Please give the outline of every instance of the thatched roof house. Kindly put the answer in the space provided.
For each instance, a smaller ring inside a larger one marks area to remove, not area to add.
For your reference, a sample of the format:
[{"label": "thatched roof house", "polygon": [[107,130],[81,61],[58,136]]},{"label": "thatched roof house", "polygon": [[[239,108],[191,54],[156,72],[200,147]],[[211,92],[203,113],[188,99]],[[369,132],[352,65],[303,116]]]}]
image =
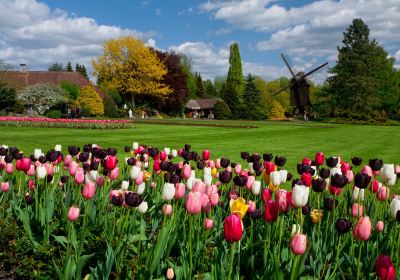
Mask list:
[{"label": "thatched roof house", "polygon": [[190,110],[206,110],[213,109],[215,105],[218,101],[218,99],[190,99],[186,104],[186,106],[184,106]]}]

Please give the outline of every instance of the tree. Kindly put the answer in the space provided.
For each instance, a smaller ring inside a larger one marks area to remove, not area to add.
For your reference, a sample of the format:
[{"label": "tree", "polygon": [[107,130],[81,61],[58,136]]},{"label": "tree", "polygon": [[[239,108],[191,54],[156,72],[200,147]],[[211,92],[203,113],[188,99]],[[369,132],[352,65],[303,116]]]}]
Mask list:
[{"label": "tree", "polygon": [[27,106],[41,114],[45,114],[49,109],[53,107],[67,102],[67,98],[65,93],[60,87],[52,85],[46,84],[36,84],[38,85],[33,85],[25,88],[17,94],[17,99],[22,102],[26,106]]},{"label": "tree", "polygon": [[196,92],[196,96],[199,98],[206,98],[206,93],[204,87],[202,78],[200,73],[195,73]]},{"label": "tree", "polygon": [[207,79],[207,80],[203,82],[204,92],[205,90],[205,96],[210,97],[216,97],[217,95],[216,89],[215,88],[211,80]]},{"label": "tree", "polygon": [[48,67],[48,71],[50,72],[51,71],[62,72],[66,70],[63,68],[63,64],[61,63],[54,63]]},{"label": "tree", "polygon": [[12,71],[14,69],[13,65],[10,64],[5,62],[4,60],[0,59],[0,71]]},{"label": "tree", "polygon": [[196,84],[195,77],[191,71],[192,69],[192,61],[186,56],[182,54],[181,55],[181,61],[182,69],[185,74],[187,78],[186,81],[188,89],[188,97],[189,99],[193,99],[196,98]]},{"label": "tree", "polygon": [[14,88],[7,86],[7,84],[1,81],[0,82],[0,110],[11,111],[11,110],[14,105],[16,101],[16,92]]},{"label": "tree", "polygon": [[117,105],[115,103],[112,97],[105,93],[103,101],[104,110],[104,114],[106,117],[115,118],[119,116]]},{"label": "tree", "polygon": [[375,39],[369,40],[369,27],[360,19],[353,19],[352,24],[348,27],[344,33],[343,44],[338,50],[338,63],[329,71],[332,75],[328,80],[328,89],[329,101],[333,103],[334,114],[347,117],[349,116],[361,119],[365,119],[377,116],[377,111],[380,110],[394,111],[398,102],[399,89],[395,78],[393,65],[395,60],[388,58],[388,55]]},{"label": "tree", "polygon": [[85,86],[81,88],[77,101],[80,106],[82,107],[83,111],[88,112],[90,116],[95,116],[104,115],[104,106],[101,98],[92,85],[90,86]]},{"label": "tree", "polygon": [[260,119],[263,117],[260,113],[259,105],[260,103],[260,92],[261,92],[256,86],[255,81],[254,83],[255,77],[250,74],[249,74],[246,79],[246,83],[245,88],[243,95],[243,118],[248,119],[254,120],[256,119]]},{"label": "tree", "polygon": [[83,64],[81,65],[77,63],[75,66],[75,71],[78,72],[86,78],[88,79],[88,77],[86,69],[84,65]]},{"label": "tree", "polygon": [[67,72],[72,72],[73,71],[72,66],[70,62],[68,62],[66,69]]},{"label": "tree", "polygon": [[61,87],[67,95],[67,97],[73,100],[76,100],[79,94],[79,91],[80,89],[78,85],[74,83],[70,83],[63,81],[60,86],[62,86]]},{"label": "tree", "polygon": [[269,116],[269,119],[280,119],[284,118],[284,109],[280,103],[276,100],[274,100],[272,104]]},{"label": "tree", "polygon": [[237,43],[230,44],[230,50],[229,63],[230,65],[226,82],[226,93],[223,97],[226,103],[230,107],[232,114],[233,118],[237,119],[241,117],[242,105],[242,96],[244,88],[244,80],[242,70],[241,59],[239,51],[239,47]]},{"label": "tree", "polygon": [[103,83],[106,83],[113,87],[126,96],[130,96],[132,103],[132,109],[135,109],[135,96],[146,94],[166,97],[172,91],[169,87],[162,83],[163,78],[167,71],[166,67],[162,63],[154,52],[145,46],[143,42],[131,36],[127,36],[105,41],[103,45],[103,54],[92,61],[94,72],[94,76]]}]

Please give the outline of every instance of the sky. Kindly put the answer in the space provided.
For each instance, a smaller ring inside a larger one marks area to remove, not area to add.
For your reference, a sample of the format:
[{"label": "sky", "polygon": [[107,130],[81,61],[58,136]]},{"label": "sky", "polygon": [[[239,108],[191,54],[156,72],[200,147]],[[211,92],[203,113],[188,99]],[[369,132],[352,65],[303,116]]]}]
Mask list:
[{"label": "sky", "polygon": [[[353,18],[362,18],[370,29],[370,38],[375,38],[385,49],[389,55],[396,58],[396,67],[400,67],[400,0],[323,0],[319,1],[303,0],[124,0],[0,0],[0,59],[17,66],[21,63],[26,63],[28,70],[45,70],[53,63],[57,62],[66,65],[68,61],[83,64],[91,71],[91,60],[101,54],[104,40],[126,35],[132,35],[144,41],[147,45],[166,51],[173,51],[184,54],[192,60],[192,70],[200,73],[206,79],[213,79],[218,76],[226,76],[229,66],[229,45],[233,42],[239,43],[244,75],[250,73],[268,80],[290,75],[279,55],[281,53],[286,54],[290,63],[296,71],[308,71],[327,61],[331,68],[336,64],[337,48],[341,43],[345,29],[351,24]],[[328,67],[310,76],[313,81],[320,83],[326,78]]]}]

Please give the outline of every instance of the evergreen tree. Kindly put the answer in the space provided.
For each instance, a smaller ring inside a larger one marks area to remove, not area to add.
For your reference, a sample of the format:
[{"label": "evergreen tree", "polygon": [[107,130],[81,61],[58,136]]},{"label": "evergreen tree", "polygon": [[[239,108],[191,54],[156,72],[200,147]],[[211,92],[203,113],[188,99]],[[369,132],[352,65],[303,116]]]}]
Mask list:
[{"label": "evergreen tree", "polygon": [[63,64],[61,63],[54,63],[48,67],[48,71],[51,72],[51,71],[62,72],[66,70],[63,68]]},{"label": "evergreen tree", "polygon": [[196,96],[199,98],[206,98],[206,93],[204,87],[202,78],[200,73],[195,73],[196,91]]},{"label": "evergreen tree", "polygon": [[242,104],[242,96],[244,88],[244,80],[243,76],[242,71],[241,59],[239,51],[239,47],[237,43],[233,43],[230,47],[230,52],[229,61],[230,65],[226,82],[226,91],[223,97],[225,101],[230,108],[232,113],[232,117],[236,119],[241,118]]},{"label": "evergreen tree", "polygon": [[250,74],[249,74],[246,79],[246,83],[245,88],[243,95],[243,104],[244,104],[243,108],[242,117],[245,119],[250,119],[252,120],[259,119],[262,117],[259,111],[260,97],[260,92],[261,92],[257,87],[254,81],[256,79]]},{"label": "evergreen tree", "polygon": [[73,71],[72,66],[70,62],[68,62],[66,69],[67,72],[72,72]]},{"label": "evergreen tree", "polygon": [[396,81],[393,68],[394,60],[389,58],[388,55],[376,40],[369,40],[369,27],[360,19],[354,19],[352,23],[344,33],[343,46],[337,49],[339,52],[337,65],[330,70],[333,75],[328,80],[328,93],[335,115],[356,117],[362,119],[376,117],[379,110],[394,112],[398,101],[399,90]]},{"label": "evergreen tree", "polygon": [[211,80],[207,79],[207,80],[203,82],[204,89],[205,91],[205,95],[208,97],[213,97],[217,96],[216,90]]},{"label": "evergreen tree", "polygon": [[80,73],[81,74],[86,78],[88,79],[88,77],[85,66],[83,64],[81,65],[77,63],[75,67],[75,71]]}]

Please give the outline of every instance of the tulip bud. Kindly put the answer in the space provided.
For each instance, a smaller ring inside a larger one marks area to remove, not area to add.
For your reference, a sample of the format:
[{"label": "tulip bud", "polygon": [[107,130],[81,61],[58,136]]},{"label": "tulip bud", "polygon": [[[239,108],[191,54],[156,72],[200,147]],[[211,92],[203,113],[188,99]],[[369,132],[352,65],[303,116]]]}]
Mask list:
[{"label": "tulip bud", "polygon": [[298,255],[302,255],[305,253],[307,245],[307,239],[306,235],[298,233],[291,238],[290,243],[290,247],[293,254]]},{"label": "tulip bud", "polygon": [[88,200],[89,199],[90,199],[94,196],[96,189],[96,187],[94,183],[93,182],[89,182],[87,183],[86,183],[83,189],[82,194],[83,197]]},{"label": "tulip bud", "polygon": [[253,196],[254,195],[258,195],[260,194],[261,186],[261,181],[257,181],[258,180],[254,181],[254,182],[251,189],[252,189]]},{"label": "tulip bud", "polygon": [[372,229],[370,220],[368,216],[364,216],[366,217],[361,217],[357,222],[354,228],[353,233],[355,238],[360,241],[365,241],[369,239]]},{"label": "tulip bud", "polygon": [[384,229],[384,222],[382,221],[378,221],[375,225],[375,230],[378,232],[382,232]]},{"label": "tulip bud", "polygon": [[204,222],[204,228],[210,230],[208,229],[212,229],[214,224],[213,220],[208,218],[206,218]]},{"label": "tulip bud", "polygon": [[166,273],[166,278],[169,280],[173,279],[175,275],[174,276],[174,272],[173,268],[168,268],[167,272]]},{"label": "tulip bud", "polygon": [[0,189],[4,192],[8,192],[9,190],[9,182],[1,182],[0,185]]},{"label": "tulip bud", "polygon": [[162,208],[162,212],[167,216],[169,217],[172,213],[172,205],[170,204],[164,204]]},{"label": "tulip bud", "polygon": [[144,201],[137,207],[138,211],[142,214],[145,214],[147,212],[148,208],[148,203],[145,201]]},{"label": "tulip bud", "polygon": [[70,207],[67,218],[68,218],[68,220],[72,222],[78,219],[80,214],[80,210],[77,206],[74,206]]}]

